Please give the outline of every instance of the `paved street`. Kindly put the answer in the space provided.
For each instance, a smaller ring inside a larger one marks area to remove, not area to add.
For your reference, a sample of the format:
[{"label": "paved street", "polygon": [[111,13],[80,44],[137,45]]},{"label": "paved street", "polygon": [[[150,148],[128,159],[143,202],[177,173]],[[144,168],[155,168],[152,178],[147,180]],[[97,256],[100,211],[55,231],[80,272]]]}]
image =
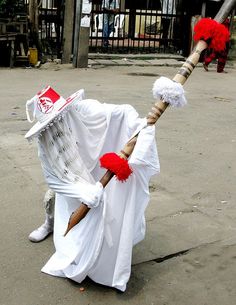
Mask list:
[{"label": "paved street", "polygon": [[151,199],[146,213],[147,223],[146,239],[134,248],[132,274],[125,293],[101,286],[87,280],[80,284],[65,279],[48,276],[40,271],[54,251],[52,236],[37,245],[28,241],[28,234],[43,222],[44,216],[42,201],[46,188],[38,158],[35,144],[29,145],[23,136],[31,126],[26,120],[25,102],[46,85],[50,85],[65,97],[79,89],[84,87],[86,98],[96,98],[101,102],[120,104],[128,103],[134,106],[141,116],[146,116],[154,102],[152,95],[152,86],[157,77],[164,76],[173,78],[181,64],[181,59],[146,60],[121,58],[115,65],[113,61],[103,62],[91,58],[88,69],[74,69],[69,65],[62,65],[55,63],[48,63],[37,69],[16,68],[12,69],[0,68],[0,88],[1,92],[0,117],[1,215],[1,230],[0,234],[1,246],[0,256],[1,272],[0,305],[118,305],[126,303],[132,305],[235,305],[236,295],[236,190],[235,186],[236,176],[235,152],[236,148],[236,71],[234,62],[228,62],[226,69],[227,73],[217,74],[215,65],[210,66],[209,72],[205,72],[200,63],[195,69],[185,85],[186,95],[189,104],[182,109],[169,108],[157,123],[156,136],[161,168],[161,174],[153,178],[150,185]]}]

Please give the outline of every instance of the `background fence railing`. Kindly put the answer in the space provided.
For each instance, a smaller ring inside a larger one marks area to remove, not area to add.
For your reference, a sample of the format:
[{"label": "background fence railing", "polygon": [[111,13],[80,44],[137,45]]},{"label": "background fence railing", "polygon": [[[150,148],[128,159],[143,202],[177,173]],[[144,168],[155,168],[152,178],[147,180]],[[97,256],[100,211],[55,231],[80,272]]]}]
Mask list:
[{"label": "background fence railing", "polygon": [[61,57],[63,37],[64,12],[64,0],[43,0],[41,4],[38,9],[39,11],[39,31],[38,36],[41,44],[42,52],[52,56],[55,55],[60,58]]},{"label": "background fence railing", "polygon": [[[91,17],[90,39],[89,46],[91,52],[107,52],[130,53],[143,53],[162,52],[175,53],[177,52],[182,53],[186,38],[180,30],[176,30],[183,27],[187,17],[179,13],[179,15],[175,14],[163,15],[160,11],[146,10],[136,10],[135,15],[131,15],[129,10],[121,11],[114,16],[114,27],[109,37],[109,44],[103,44],[105,38],[103,29],[104,27],[104,12],[99,10],[92,10]],[[169,27],[167,31],[165,27]]]}]

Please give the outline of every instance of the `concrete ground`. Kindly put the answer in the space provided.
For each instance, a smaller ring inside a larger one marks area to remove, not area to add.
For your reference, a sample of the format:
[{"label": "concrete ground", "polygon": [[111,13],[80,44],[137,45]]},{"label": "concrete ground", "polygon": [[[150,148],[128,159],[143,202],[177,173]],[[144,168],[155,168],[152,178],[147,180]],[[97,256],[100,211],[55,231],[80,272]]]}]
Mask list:
[{"label": "concrete ground", "polygon": [[72,69],[70,65],[46,64],[37,69],[0,69],[0,83],[1,95],[0,112],[1,222],[0,238],[1,242],[0,260],[1,268],[0,305],[7,305],[104,305],[108,304],[157,305],[236,305],[236,190],[235,186],[236,176],[235,152],[236,148],[236,90],[235,86],[236,72],[233,63],[229,63],[224,74],[217,74],[213,64],[206,73],[199,64],[185,84],[188,105],[182,109],[167,109],[157,124],[157,142],[162,172],[150,182],[151,200],[147,210],[147,230],[145,240],[134,248],[132,273],[126,292],[122,293],[86,280],[80,284],[64,279],[44,275],[40,270],[54,251],[52,236],[41,243],[35,244],[28,241],[28,234],[43,222],[44,216],[42,201],[46,186],[43,179],[35,145],[29,145],[24,138],[24,134],[29,130],[30,124],[26,121],[25,102],[48,83],[65,97],[83,87],[88,98],[95,98],[102,102],[133,105],[142,116],[146,115],[154,101],[151,90],[154,82],[160,75],[173,78],[182,62],[172,60],[163,62],[135,62],[131,65],[110,65],[103,62],[94,65],[91,61],[89,69]]}]

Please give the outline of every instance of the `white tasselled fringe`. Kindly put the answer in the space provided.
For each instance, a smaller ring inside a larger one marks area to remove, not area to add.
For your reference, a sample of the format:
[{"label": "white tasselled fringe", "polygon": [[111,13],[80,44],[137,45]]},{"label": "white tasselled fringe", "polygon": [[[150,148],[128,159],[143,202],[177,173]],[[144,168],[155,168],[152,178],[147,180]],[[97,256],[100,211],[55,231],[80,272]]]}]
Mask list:
[{"label": "white tasselled fringe", "polygon": [[154,98],[158,98],[170,104],[171,106],[176,107],[182,107],[186,105],[187,101],[184,94],[185,93],[182,85],[181,84],[169,79],[169,78],[164,77],[160,77],[160,78],[156,80],[153,86],[152,90]]},{"label": "white tasselled fringe", "polygon": [[64,118],[64,117],[67,113],[69,109],[70,110],[72,108],[73,104],[72,102],[72,104],[67,106],[64,110],[61,111],[59,115],[58,115],[54,118],[46,125],[45,126],[30,137],[27,139],[29,143],[32,143],[34,138],[36,138],[42,136],[42,133],[56,122],[59,121]]}]

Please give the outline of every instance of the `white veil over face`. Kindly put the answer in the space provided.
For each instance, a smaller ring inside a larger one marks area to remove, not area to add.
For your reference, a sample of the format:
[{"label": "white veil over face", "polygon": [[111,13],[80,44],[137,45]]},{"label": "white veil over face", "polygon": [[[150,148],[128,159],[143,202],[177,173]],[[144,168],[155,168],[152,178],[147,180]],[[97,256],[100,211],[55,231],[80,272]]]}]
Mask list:
[{"label": "white veil over face", "polygon": [[107,120],[109,119],[99,103],[95,100],[90,100],[86,107],[86,100],[79,102],[72,107],[65,116],[53,123],[48,129],[44,131],[39,139],[40,145],[42,145],[48,161],[55,175],[60,179],[68,182],[75,183],[79,180],[85,182],[94,183],[95,181],[90,173],[97,163],[98,158],[102,148],[106,134],[107,126]]},{"label": "white veil over face", "polygon": [[83,180],[89,182],[93,182],[92,176],[90,174],[80,156],[76,140],[73,135],[66,121],[62,117],[62,119],[56,122],[49,128],[44,132],[40,140],[42,145],[44,146],[44,151],[47,157],[47,159],[54,173],[58,179],[72,183],[75,183],[79,180]]}]

